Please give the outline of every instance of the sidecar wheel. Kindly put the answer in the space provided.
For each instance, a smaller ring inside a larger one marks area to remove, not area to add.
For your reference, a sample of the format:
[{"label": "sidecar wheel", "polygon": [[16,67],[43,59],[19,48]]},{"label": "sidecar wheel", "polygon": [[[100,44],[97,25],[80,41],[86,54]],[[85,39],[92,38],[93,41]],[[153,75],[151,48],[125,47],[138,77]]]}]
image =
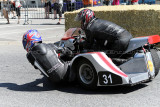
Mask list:
[{"label": "sidecar wheel", "polygon": [[97,88],[97,84],[98,80],[97,74],[95,69],[91,62],[85,59],[81,60],[80,60],[79,64],[78,62],[77,71],[77,78],[79,83],[83,88],[88,89],[93,89]]},{"label": "sidecar wheel", "polygon": [[160,60],[158,55],[155,49],[151,49],[150,52],[151,50],[151,54],[153,62],[155,69],[155,76],[157,76],[158,72],[159,74],[160,64]]}]

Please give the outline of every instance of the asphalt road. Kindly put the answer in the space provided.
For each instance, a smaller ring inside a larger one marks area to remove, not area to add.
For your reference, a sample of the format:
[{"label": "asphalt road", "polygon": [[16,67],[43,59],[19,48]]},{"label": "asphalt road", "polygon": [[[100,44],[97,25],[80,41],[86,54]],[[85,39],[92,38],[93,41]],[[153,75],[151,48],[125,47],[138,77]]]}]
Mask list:
[{"label": "asphalt road", "polygon": [[56,21],[51,20],[33,20],[32,24],[28,25],[23,25],[23,19],[20,25],[16,25],[16,20],[11,20],[11,25],[6,25],[4,20],[0,20],[0,107],[160,107],[160,75],[157,76],[152,82],[131,87],[122,86],[108,87],[101,87],[94,91],[85,90],[77,85],[69,84],[64,84],[56,85],[49,82],[39,71],[34,69],[28,62],[25,56],[26,53],[22,46],[21,42],[22,36],[28,29],[37,29],[41,34],[44,42],[53,42],[59,40],[63,36],[64,32],[64,25],[55,25]]}]

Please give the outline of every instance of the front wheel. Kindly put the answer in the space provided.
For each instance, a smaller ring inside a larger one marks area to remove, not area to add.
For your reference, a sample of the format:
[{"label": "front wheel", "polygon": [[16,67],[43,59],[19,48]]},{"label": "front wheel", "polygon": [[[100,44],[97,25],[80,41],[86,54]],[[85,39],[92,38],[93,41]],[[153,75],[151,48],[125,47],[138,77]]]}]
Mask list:
[{"label": "front wheel", "polygon": [[97,87],[97,83],[98,79],[96,71],[94,67],[91,62],[85,59],[81,60],[80,60],[77,67],[77,78],[79,83],[83,88],[90,89],[95,89]]}]

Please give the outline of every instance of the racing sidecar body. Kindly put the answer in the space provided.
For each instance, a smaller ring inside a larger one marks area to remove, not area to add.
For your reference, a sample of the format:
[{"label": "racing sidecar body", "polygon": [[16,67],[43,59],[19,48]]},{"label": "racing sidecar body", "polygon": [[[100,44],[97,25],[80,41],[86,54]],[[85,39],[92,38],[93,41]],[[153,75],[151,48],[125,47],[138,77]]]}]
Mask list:
[{"label": "racing sidecar body", "polygon": [[[160,37],[159,35],[155,35],[144,37],[135,38],[131,39],[127,49],[123,52],[114,52],[113,50],[112,54],[119,54],[119,57],[113,58],[107,56],[106,50],[99,50],[101,51],[95,50],[84,50],[78,45],[77,44],[85,38],[85,34],[83,32],[80,28],[70,28],[70,29],[66,31],[63,38],[59,41],[54,43],[57,47],[65,47],[70,49],[74,54],[74,56],[69,60],[67,61],[70,61],[70,66],[69,75],[67,74],[69,78],[69,81],[73,81],[78,80],[79,84],[83,87],[88,89],[92,89],[98,86],[105,86],[126,85],[134,85],[148,81],[149,81],[155,78],[159,71],[160,65],[160,61],[158,48],[154,47],[160,42]],[[45,71],[36,64],[37,68],[38,68],[46,74]]]},{"label": "racing sidecar body", "polygon": [[[153,36],[135,38],[131,39],[128,47],[126,51],[122,52],[114,52],[111,54],[121,54],[120,57],[114,58],[109,58],[106,53],[105,51],[96,51],[81,53],[77,54],[71,61],[71,69],[70,78],[71,80],[78,79],[79,82],[83,87],[88,88],[92,88],[98,86],[105,86],[126,85],[133,85],[145,82],[154,78],[158,74],[160,66],[159,52],[157,48],[155,48],[155,44],[156,45],[160,42],[160,38],[159,35],[151,35]],[[74,36],[80,35],[84,35],[83,33],[79,34],[77,34],[78,30],[82,30],[78,28],[72,28],[67,31],[64,38],[62,38],[60,46],[67,44],[68,44],[69,40],[71,43],[74,39]],[[121,59],[125,60],[119,63],[118,60],[123,60]]]}]

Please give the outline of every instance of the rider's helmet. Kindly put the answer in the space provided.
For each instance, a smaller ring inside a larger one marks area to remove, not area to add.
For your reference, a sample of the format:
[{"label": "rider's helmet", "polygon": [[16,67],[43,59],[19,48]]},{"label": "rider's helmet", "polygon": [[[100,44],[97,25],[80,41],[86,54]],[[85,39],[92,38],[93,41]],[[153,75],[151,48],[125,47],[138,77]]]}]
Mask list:
[{"label": "rider's helmet", "polygon": [[42,43],[42,40],[40,35],[38,31],[33,29],[32,29],[30,30],[29,30],[23,35],[22,42],[24,48],[27,52],[32,48],[35,43]]},{"label": "rider's helmet", "polygon": [[84,9],[80,11],[75,18],[75,21],[81,21],[81,28],[84,29],[85,29],[91,20],[95,18],[94,12],[90,9]]}]

